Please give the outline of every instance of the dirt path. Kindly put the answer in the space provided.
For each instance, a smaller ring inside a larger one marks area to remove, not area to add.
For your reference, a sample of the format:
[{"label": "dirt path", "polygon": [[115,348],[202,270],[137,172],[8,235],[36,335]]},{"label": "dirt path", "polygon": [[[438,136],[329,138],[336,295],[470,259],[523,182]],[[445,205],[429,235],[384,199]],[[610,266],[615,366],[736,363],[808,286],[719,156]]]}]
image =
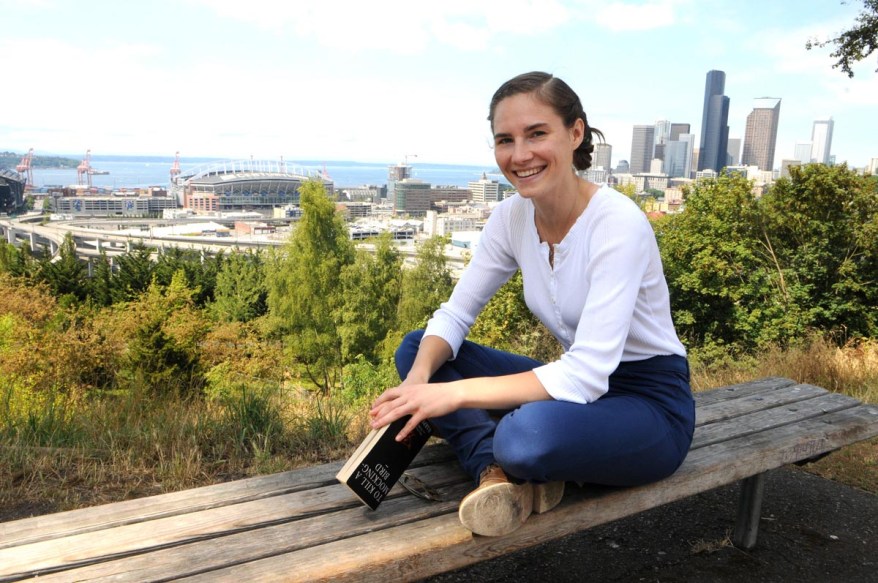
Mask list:
[{"label": "dirt path", "polygon": [[726,538],[733,528],[737,508],[738,486],[726,487],[512,555],[432,578],[432,582],[480,581],[605,582],[699,582],[760,583],[764,582],[829,583],[878,582],[878,496],[791,468],[784,468],[770,473],[767,479],[758,544],[752,551],[742,551],[730,546]]}]

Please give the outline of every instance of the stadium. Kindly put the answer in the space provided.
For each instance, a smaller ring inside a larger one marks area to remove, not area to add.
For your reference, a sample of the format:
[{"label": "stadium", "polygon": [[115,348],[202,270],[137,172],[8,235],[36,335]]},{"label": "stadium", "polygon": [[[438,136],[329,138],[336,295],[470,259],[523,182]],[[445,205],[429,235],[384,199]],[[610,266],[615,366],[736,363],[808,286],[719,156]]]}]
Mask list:
[{"label": "stadium", "polygon": [[208,164],[180,174],[172,179],[171,193],[182,207],[190,209],[198,213],[240,210],[269,211],[274,207],[299,204],[299,190],[302,184],[309,180],[320,180],[325,186],[328,194],[334,194],[334,183],[329,177],[316,171],[309,171],[287,165],[284,161],[252,160],[241,160]]}]

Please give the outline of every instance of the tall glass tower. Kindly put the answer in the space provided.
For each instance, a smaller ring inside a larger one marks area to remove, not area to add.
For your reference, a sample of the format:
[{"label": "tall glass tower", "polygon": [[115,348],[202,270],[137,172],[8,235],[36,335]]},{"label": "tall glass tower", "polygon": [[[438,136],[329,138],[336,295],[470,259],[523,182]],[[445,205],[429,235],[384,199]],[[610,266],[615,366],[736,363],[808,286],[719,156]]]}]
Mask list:
[{"label": "tall glass tower", "polygon": [[827,120],[818,120],[813,122],[811,158],[813,162],[824,164],[830,163],[832,137],[834,126],[834,122],[831,117]]},{"label": "tall glass tower", "polygon": [[742,164],[746,166],[757,166],[760,170],[769,171],[773,168],[781,102],[780,98],[766,98],[756,98],[753,111],[747,116],[742,156]]},{"label": "tall glass tower", "polygon": [[707,73],[706,80],[702,121],[701,130],[700,151],[698,159],[698,170],[711,169],[719,172],[726,165],[728,134],[729,97],[724,96],[725,72],[717,70],[712,70]]}]

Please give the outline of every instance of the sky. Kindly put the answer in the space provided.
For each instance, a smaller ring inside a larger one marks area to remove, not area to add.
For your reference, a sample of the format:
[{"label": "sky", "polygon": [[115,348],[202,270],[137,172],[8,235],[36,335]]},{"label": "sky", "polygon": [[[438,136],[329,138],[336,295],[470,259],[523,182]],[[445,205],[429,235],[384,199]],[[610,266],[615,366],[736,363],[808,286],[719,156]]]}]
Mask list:
[{"label": "sky", "polygon": [[725,94],[730,97],[729,137],[741,138],[756,97],[782,98],[775,162],[792,157],[796,143],[810,141],[813,120],[834,118],[832,150],[838,161],[860,168],[878,155],[878,60],[874,54],[856,67],[853,80],[832,65],[831,48],[805,50],[808,39],[827,40],[852,25],[863,3],[834,0],[370,0],[157,0],[130,2],[115,0],[0,0],[0,150],[81,156],[89,149],[95,154],[154,155],[262,159],[469,164],[493,165],[491,130],[486,120],[489,98],[500,84],[519,73],[538,69],[560,76],[579,94],[591,124],[602,131],[613,148],[613,164],[629,158],[633,125],[665,120],[689,124],[699,137],[706,73],[713,69],[726,71]]}]

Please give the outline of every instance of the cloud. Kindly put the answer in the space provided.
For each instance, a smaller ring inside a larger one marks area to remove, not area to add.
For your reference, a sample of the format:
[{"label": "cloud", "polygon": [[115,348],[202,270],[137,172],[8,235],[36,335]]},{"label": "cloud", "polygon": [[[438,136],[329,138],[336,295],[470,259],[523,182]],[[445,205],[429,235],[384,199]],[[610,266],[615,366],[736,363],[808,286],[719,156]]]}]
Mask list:
[{"label": "cloud", "polygon": [[216,12],[219,16],[266,29],[277,35],[311,39],[323,46],[349,51],[379,50],[402,54],[419,54],[434,42],[466,51],[485,50],[499,36],[510,34],[531,36],[543,33],[569,21],[569,11],[561,0],[446,0],[440,3],[425,3],[408,0],[374,0],[370,2],[352,2],[348,0],[326,0],[306,5],[291,3],[278,3],[272,0],[190,0]]},{"label": "cloud", "polygon": [[677,12],[676,7],[680,2],[672,0],[657,0],[643,3],[625,2],[612,2],[604,5],[598,11],[595,17],[596,22],[601,26],[615,32],[626,31],[643,31],[671,26],[677,22]]}]

